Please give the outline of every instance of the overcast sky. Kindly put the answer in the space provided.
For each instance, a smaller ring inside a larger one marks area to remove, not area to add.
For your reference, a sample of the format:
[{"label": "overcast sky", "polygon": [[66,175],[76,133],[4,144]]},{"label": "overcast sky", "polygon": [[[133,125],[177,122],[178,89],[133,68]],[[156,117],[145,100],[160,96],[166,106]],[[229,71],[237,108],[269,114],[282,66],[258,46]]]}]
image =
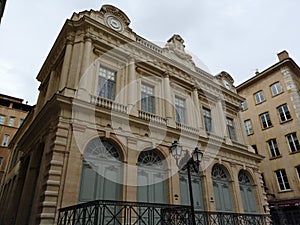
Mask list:
[{"label": "overcast sky", "polygon": [[296,63],[300,64],[300,31],[299,27],[300,17],[300,0],[180,0],[114,0],[106,1],[84,0],[8,0],[0,27],[0,93],[14,96],[23,99],[32,105],[36,103],[39,83],[35,79],[42,65],[66,19],[70,18],[73,12],[93,9],[98,10],[104,4],[111,4],[119,8],[128,16],[131,21],[130,27],[139,35],[153,42],[165,42],[174,34],[180,34],[185,41],[186,49],[196,55],[209,69],[211,74],[215,75],[224,70],[232,75],[237,85],[254,75],[256,69],[261,71],[277,62],[277,53],[283,50],[287,50]]}]

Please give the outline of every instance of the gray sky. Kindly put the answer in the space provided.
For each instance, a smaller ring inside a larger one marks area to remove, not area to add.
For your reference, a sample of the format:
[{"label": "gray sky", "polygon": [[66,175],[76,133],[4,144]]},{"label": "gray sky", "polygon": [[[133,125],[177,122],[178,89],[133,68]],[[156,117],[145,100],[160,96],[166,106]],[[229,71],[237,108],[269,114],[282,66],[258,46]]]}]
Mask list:
[{"label": "gray sky", "polygon": [[231,74],[235,80],[235,86],[254,75],[256,69],[261,71],[277,62],[277,53],[285,49],[296,62],[300,65],[300,31],[299,27],[300,17],[300,0],[294,0],[180,0],[114,0],[106,1],[84,0],[29,0],[25,1],[8,0],[0,27],[0,93],[21,98],[35,105],[38,93],[38,84],[36,77],[66,19],[71,17],[72,13],[92,9],[97,10],[104,4],[111,4],[119,8],[128,16],[131,21],[130,27],[139,35],[153,42],[165,42],[174,34],[180,34],[185,41],[186,49],[199,57],[214,75],[224,70]]}]

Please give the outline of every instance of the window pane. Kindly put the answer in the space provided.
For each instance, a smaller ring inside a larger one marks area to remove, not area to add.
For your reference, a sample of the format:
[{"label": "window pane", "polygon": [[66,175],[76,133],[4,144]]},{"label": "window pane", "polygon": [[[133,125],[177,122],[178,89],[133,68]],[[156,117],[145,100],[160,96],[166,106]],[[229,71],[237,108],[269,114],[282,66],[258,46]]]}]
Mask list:
[{"label": "window pane", "polygon": [[227,120],[227,127],[230,139],[235,140],[237,140],[234,127],[233,120],[234,119],[229,118],[225,119]]},{"label": "window pane", "polygon": [[300,150],[300,146],[296,133],[294,133],[286,135],[286,138],[291,151],[292,152],[298,151]]},{"label": "window pane", "polygon": [[271,126],[272,126],[272,124],[270,118],[269,113],[263,113],[265,114],[261,114],[260,117],[263,128],[267,128]]},{"label": "window pane", "polygon": [[151,86],[144,84],[142,84],[141,89],[141,99],[142,97],[141,104],[141,110],[146,112],[155,113],[155,99],[153,95],[154,93],[154,88]]},{"label": "window pane", "polygon": [[279,170],[275,171],[275,173],[277,178],[278,184],[280,188],[281,191],[290,189],[290,187],[287,176],[285,170]]},{"label": "window pane", "polygon": [[211,110],[207,109],[208,108],[203,108],[203,113],[205,128],[206,132],[212,132],[212,121],[211,114]]},{"label": "window pane", "polygon": [[281,122],[283,122],[291,119],[291,116],[287,105],[285,105],[287,104],[283,105],[279,107],[278,106],[278,111],[280,118]]},{"label": "window pane", "polygon": [[256,104],[258,104],[264,101],[264,96],[262,91],[259,92],[255,94],[255,98]]},{"label": "window pane", "polygon": [[176,117],[176,121],[180,123],[186,123],[185,112],[185,100],[177,97],[175,97],[175,101]]},{"label": "window pane", "polygon": [[282,90],[281,86],[279,82],[276,83],[271,86],[272,96],[273,94],[273,96],[278,94],[282,92]]},{"label": "window pane", "polygon": [[98,85],[98,95],[101,97],[106,98],[112,100],[114,100],[115,96],[115,85],[116,87],[115,81],[116,77],[116,72],[107,68],[100,66],[99,72]]},{"label": "window pane", "polygon": [[273,140],[269,140],[268,143],[267,141],[269,149],[272,157],[276,157],[280,155],[279,149],[278,148],[276,139],[271,139]]},{"label": "window pane", "polygon": [[0,115],[0,124],[4,124],[5,120],[5,116],[4,115]]},{"label": "window pane", "polygon": [[248,120],[244,121],[244,122],[247,135],[249,135],[253,134],[253,132],[252,125],[250,120]]}]

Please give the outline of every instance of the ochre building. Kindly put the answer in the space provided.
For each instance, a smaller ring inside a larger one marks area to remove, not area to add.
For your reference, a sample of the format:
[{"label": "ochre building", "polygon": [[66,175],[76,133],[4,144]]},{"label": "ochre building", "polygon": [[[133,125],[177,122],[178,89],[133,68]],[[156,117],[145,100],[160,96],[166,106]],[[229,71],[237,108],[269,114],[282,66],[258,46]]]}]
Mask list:
[{"label": "ochre building", "polygon": [[193,171],[191,176],[196,220],[201,224],[209,222],[215,224],[254,221],[265,225],[269,211],[258,164],[263,158],[256,154],[248,144],[240,113],[240,106],[244,99],[237,94],[231,77],[226,71],[214,76],[198,67],[193,57],[185,51],[184,41],[180,35],[174,35],[161,47],[134,33],[130,27],[130,20],[121,10],[109,5],[104,5],[99,11],[91,10],[73,14],[65,23],[37,77],[40,83],[38,100],[36,106],[18,132],[11,144],[12,152],[1,193],[0,224],[7,224],[138,224],[159,224],[169,222],[175,224],[190,224],[185,218],[190,218],[189,194],[187,171],[181,171],[170,153],[170,147],[176,140],[183,148],[184,154],[178,165],[186,163],[185,159],[190,157],[190,153],[197,147],[205,153],[200,165],[200,175]]},{"label": "ochre building", "polygon": [[260,166],[268,199],[269,205],[271,209],[273,220],[275,224],[300,224],[300,146],[299,142],[300,134],[300,97],[299,93],[300,83],[300,67],[291,59],[286,51],[283,51],[278,54],[278,62],[261,72],[257,72],[254,76],[237,87],[238,93],[246,99],[242,104],[243,109],[242,113],[247,134],[250,143],[257,153],[265,157]]}]

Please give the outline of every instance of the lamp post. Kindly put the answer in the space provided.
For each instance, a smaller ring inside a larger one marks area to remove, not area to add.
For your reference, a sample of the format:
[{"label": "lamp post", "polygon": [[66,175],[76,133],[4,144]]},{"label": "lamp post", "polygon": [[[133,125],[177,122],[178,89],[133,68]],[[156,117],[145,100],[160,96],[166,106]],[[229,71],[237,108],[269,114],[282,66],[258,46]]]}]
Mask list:
[{"label": "lamp post", "polygon": [[[194,171],[198,173],[199,171],[199,165],[202,160],[203,156],[203,152],[197,147],[193,150],[191,157],[188,160],[185,165],[182,165],[182,171],[183,170],[187,169],[188,177],[189,190],[191,209],[192,225],[196,225],[195,213],[194,208],[194,204],[192,188],[191,177],[191,168],[195,170]],[[181,169],[181,165],[179,165],[179,160],[181,157],[183,150],[181,145],[176,141],[174,141],[170,147],[170,151],[172,155],[175,159],[176,161],[176,165]]]},{"label": "lamp post", "polygon": [[170,151],[172,155],[175,159],[176,160],[176,164],[180,169],[182,166],[182,170],[186,170],[187,169],[188,176],[189,190],[191,207],[192,223],[192,225],[196,225],[195,211],[194,204],[193,191],[191,177],[191,167],[195,172],[199,173],[199,165],[202,160],[203,156],[203,153],[197,146],[192,153],[192,155],[184,165],[179,165],[179,159],[181,158],[182,152],[183,150],[181,145],[176,141],[174,141],[170,147]]}]

